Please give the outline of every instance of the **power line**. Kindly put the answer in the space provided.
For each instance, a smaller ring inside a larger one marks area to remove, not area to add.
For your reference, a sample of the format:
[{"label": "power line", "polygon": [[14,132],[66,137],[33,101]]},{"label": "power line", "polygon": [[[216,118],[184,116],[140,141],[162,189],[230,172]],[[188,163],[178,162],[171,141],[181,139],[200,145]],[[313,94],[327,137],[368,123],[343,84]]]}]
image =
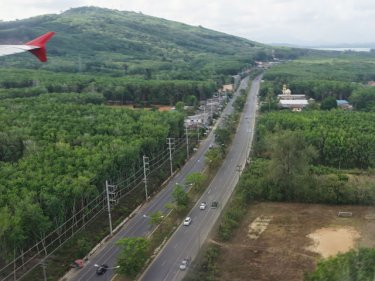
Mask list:
[{"label": "power line", "polygon": [[[43,251],[45,255],[43,260],[47,259],[50,255],[60,248],[64,243],[81,230],[94,219],[103,212],[107,204],[107,210],[109,211],[110,231],[112,234],[110,211],[113,206],[117,204],[118,200],[129,194],[137,188],[141,182],[145,181],[145,166],[136,171],[133,175],[115,185],[110,185],[106,181],[106,190],[101,193],[96,197],[92,199],[78,211],[73,213],[72,217],[56,228],[52,231],[40,241],[17,257],[11,262],[6,265],[0,270],[0,274],[6,275],[4,280],[13,276],[15,281],[24,277],[32,270],[41,264],[39,263],[32,265],[33,260],[40,258],[40,255]],[[173,170],[172,155],[184,147],[185,143],[185,139],[181,138],[168,138],[168,148],[161,151],[152,159],[147,159],[148,167],[146,167],[147,172],[152,173],[165,165],[169,158],[171,166],[171,174],[173,174]],[[30,264],[29,270],[24,268]],[[145,188],[146,196],[148,196],[147,192]],[[7,275],[7,271],[11,273]],[[126,184],[122,186],[125,182]]]}]

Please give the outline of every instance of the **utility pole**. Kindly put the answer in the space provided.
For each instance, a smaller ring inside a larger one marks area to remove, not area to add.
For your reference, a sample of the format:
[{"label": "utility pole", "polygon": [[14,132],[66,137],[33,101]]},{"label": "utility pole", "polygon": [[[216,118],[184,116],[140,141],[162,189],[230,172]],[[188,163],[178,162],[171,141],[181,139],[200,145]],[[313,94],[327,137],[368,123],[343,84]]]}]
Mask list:
[{"label": "utility pole", "polygon": [[16,249],[14,245],[14,256],[13,267],[14,281],[15,281],[17,280],[16,275]]},{"label": "utility pole", "polygon": [[43,259],[41,263],[42,269],[43,271],[44,281],[48,281],[46,272],[46,268],[45,259]]},{"label": "utility pole", "polygon": [[146,201],[148,200],[148,196],[147,183],[147,173],[149,170],[149,157],[143,156],[143,163],[144,173],[144,177],[143,181],[145,185],[145,191]]},{"label": "utility pole", "polygon": [[174,140],[173,138],[167,138],[168,144],[169,153],[170,163],[170,172],[172,177],[173,173],[173,169],[172,156],[172,149],[174,148],[172,148]]},{"label": "utility pole", "polygon": [[213,119],[213,102],[211,98],[210,111],[211,119]]},{"label": "utility pole", "polygon": [[189,158],[189,144],[188,133],[188,129],[186,125],[185,128],[186,142],[187,159],[188,160]]},{"label": "utility pole", "polygon": [[114,205],[117,203],[116,196],[116,186],[114,185],[109,185],[107,179],[106,181],[106,189],[107,205],[109,221],[110,232],[111,236],[113,232],[112,226],[111,211],[112,206],[110,205]]},{"label": "utility pole", "polygon": [[200,140],[199,139],[200,129],[198,125],[197,130],[198,144],[199,146],[199,142]]}]

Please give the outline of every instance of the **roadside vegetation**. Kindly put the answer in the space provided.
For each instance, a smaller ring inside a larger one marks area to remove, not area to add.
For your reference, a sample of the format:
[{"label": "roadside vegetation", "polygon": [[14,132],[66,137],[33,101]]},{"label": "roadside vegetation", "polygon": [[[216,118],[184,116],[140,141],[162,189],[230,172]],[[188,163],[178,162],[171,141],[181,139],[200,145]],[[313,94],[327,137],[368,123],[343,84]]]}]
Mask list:
[{"label": "roadside vegetation", "polygon": [[347,280],[354,281],[372,281],[374,277],[375,273],[375,249],[361,249],[357,250],[353,250],[347,253],[343,254],[338,254],[337,256],[320,261],[317,265],[316,270],[312,273],[307,274],[305,280],[308,281],[322,281],[326,280],[335,281]]},{"label": "roadside vegetation", "polygon": [[[172,193],[173,201],[165,206],[170,210],[165,216],[160,212],[156,212],[149,215],[150,219],[149,222],[151,226],[155,228],[150,237],[146,239],[148,247],[140,253],[135,249],[136,254],[130,254],[131,258],[127,261],[125,257],[128,255],[128,250],[133,251],[134,248],[124,247],[121,253],[121,259],[117,262],[120,267],[118,271],[121,275],[115,280],[126,280],[131,279],[140,274],[145,267],[156,256],[163,245],[173,233],[174,230],[179,226],[186,215],[210,183],[211,179],[214,177],[224,158],[236,130],[239,118],[245,103],[247,94],[250,88],[251,84],[249,84],[248,88],[242,91],[238,97],[234,101],[234,112],[225,118],[220,126],[215,131],[215,141],[217,147],[209,150],[206,154],[209,169],[206,169],[204,173],[192,173],[186,176],[184,183],[180,183],[176,184]],[[143,238],[127,238],[118,244],[126,244],[131,243],[134,247],[138,247],[138,243],[145,246]],[[213,248],[206,258],[214,261],[217,251]],[[226,140],[224,146],[221,134],[225,132]],[[213,155],[222,155],[218,158],[209,158]],[[232,119],[232,123],[227,121]]]},{"label": "roadside vegetation", "polygon": [[[214,255],[221,257],[220,241],[234,243],[233,238],[235,232],[244,219],[251,205],[263,201],[318,203],[338,205],[354,205],[373,206],[375,202],[375,186],[373,182],[375,163],[374,101],[375,97],[374,87],[367,86],[367,82],[375,79],[372,74],[375,66],[366,60],[375,54],[347,54],[339,55],[334,53],[333,58],[309,57],[275,66],[266,72],[260,92],[262,104],[260,110],[263,112],[258,119],[256,133],[251,162],[244,171],[236,189],[219,223],[217,232],[213,237],[219,244],[209,242],[206,254],[202,254],[200,262],[185,280],[220,280],[220,273],[226,269],[219,266],[214,259],[205,257],[214,245],[219,253]],[[306,275],[306,280],[340,280],[347,277],[351,280],[373,280],[373,268],[366,266],[373,262],[372,249],[362,249],[331,258],[327,261],[323,260],[318,264],[316,272]],[[277,96],[281,91],[283,83],[295,94],[303,94],[316,100],[315,104],[302,112],[296,113],[277,109]],[[353,111],[344,111],[337,109],[334,103],[335,99],[348,99],[354,106]],[[353,267],[348,264],[361,264],[361,267]]]},{"label": "roadside vegetation", "polygon": [[[92,7],[71,9],[58,15],[49,15],[11,22],[0,22],[0,39],[4,44],[27,40],[50,30],[56,31],[56,35],[48,46],[49,63],[40,64],[29,54],[1,58],[0,85],[0,266],[20,255],[29,247],[42,240],[51,231],[81,211],[80,219],[86,220],[87,204],[103,192],[105,180],[130,182],[136,172],[142,165],[142,156],[157,157],[164,147],[166,137],[180,138],[183,134],[183,105],[197,106],[199,101],[208,98],[224,84],[233,83],[231,76],[237,73],[244,76],[257,60],[272,60],[272,48],[251,41],[198,27],[193,27],[132,12],[123,12]],[[67,269],[72,260],[83,257],[90,249],[108,233],[106,219],[99,214],[94,226],[86,226],[84,234],[69,241],[66,248],[61,248],[47,265],[48,277],[54,278]],[[227,117],[223,126],[217,130],[216,147],[207,155],[211,170],[218,166],[224,155],[238,119],[236,114]],[[143,193],[138,190],[126,200],[126,206],[115,208],[113,216],[115,226],[144,200]],[[283,59],[296,58],[314,51],[279,48],[274,51],[275,56]],[[167,169],[163,169],[153,176],[151,192],[156,192],[169,173]],[[175,168],[185,163],[184,153],[176,152],[174,163]],[[175,112],[157,112],[156,105],[177,106]],[[153,109],[149,111],[128,110],[123,105]],[[238,111],[243,106],[244,96],[234,103]],[[20,36],[14,39],[15,29]],[[34,281],[40,274],[31,276]],[[358,96],[359,105],[362,96]]]}]

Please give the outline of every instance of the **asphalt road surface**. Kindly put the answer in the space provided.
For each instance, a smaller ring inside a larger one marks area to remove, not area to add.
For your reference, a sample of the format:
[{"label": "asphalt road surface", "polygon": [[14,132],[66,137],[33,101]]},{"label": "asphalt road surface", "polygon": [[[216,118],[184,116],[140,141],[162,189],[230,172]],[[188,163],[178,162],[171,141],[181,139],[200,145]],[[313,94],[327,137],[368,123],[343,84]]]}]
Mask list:
[{"label": "asphalt road surface", "polygon": [[[240,122],[239,126],[231,147],[223,164],[207,189],[200,199],[188,215],[193,219],[189,226],[180,225],[179,227],[158,255],[142,275],[140,280],[145,281],[169,281],[182,280],[189,268],[183,271],[178,268],[182,260],[186,258],[190,259],[190,263],[196,257],[201,247],[218,218],[223,206],[227,203],[232,193],[249,156],[255,123],[257,99],[261,77],[257,77],[253,82]],[[207,207],[204,211],[199,209],[200,202],[207,202]],[[211,204],[214,200],[219,202],[218,208],[211,208]],[[246,83],[246,80],[241,82]]]},{"label": "asphalt road surface", "polygon": [[[96,269],[95,264],[106,264],[111,268],[117,266],[117,256],[121,248],[115,245],[116,241],[124,237],[142,237],[149,235],[153,229],[150,227],[148,215],[161,210],[165,215],[167,211],[165,207],[167,203],[172,202],[172,198],[171,194],[176,183],[183,183],[186,176],[187,175],[194,172],[202,172],[205,166],[204,156],[209,147],[214,141],[213,129],[204,141],[202,141],[198,149],[190,159],[179,172],[171,180],[167,186],[158,195],[153,198],[140,209],[135,216],[128,221],[119,231],[92,256],[82,269],[75,271],[71,271],[63,280],[81,281],[94,280],[108,281],[112,279],[114,271],[110,269],[103,275],[96,275]],[[229,114],[233,111],[232,103],[233,99],[224,110],[222,116]],[[241,83],[239,89],[246,88],[248,80],[246,77]],[[158,280],[156,279],[147,279],[150,280]],[[235,93],[238,95],[239,91]]]}]

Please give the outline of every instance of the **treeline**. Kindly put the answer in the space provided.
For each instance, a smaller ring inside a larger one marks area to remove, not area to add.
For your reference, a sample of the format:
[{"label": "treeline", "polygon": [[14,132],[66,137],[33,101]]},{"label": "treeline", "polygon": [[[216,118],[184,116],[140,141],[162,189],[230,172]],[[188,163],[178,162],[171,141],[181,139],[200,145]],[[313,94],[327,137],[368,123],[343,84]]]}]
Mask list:
[{"label": "treeline", "polygon": [[291,90],[293,94],[304,94],[308,99],[312,98],[318,102],[321,102],[328,98],[343,99],[349,100],[354,106],[355,110],[374,111],[375,103],[375,91],[373,87],[367,86],[368,81],[375,80],[375,66],[368,61],[374,58],[373,52],[367,54],[345,54],[337,55],[336,59],[320,57],[308,59],[306,58],[292,62],[282,64],[275,66],[268,70],[264,76],[265,81],[262,85],[260,92],[261,99],[264,103],[264,110],[277,109],[277,95],[281,94],[281,90],[284,84]]},{"label": "treeline", "polygon": [[281,93],[282,88],[285,83],[292,92],[292,94],[305,95],[309,98],[312,98],[318,101],[322,101],[327,97],[332,96],[338,99],[348,99],[352,94],[355,89],[359,88],[359,85],[349,82],[341,81],[319,80],[292,80],[272,81],[268,81],[263,84],[260,91],[260,96],[265,98],[269,92],[274,96],[276,96]]},{"label": "treeline", "polygon": [[26,99],[9,99],[0,101],[0,121],[1,127],[0,144],[0,250],[2,258],[13,256],[13,252],[31,245],[51,230],[62,223],[103,190],[103,183],[107,178],[114,181],[131,176],[141,165],[141,156],[146,155],[151,158],[158,155],[165,146],[165,139],[170,136],[179,138],[183,133],[183,115],[177,112],[165,112],[135,111],[87,103],[92,98],[91,94],[62,94],[47,94]]},{"label": "treeline", "polygon": [[312,145],[316,149],[317,153],[316,164],[324,165],[339,168],[357,168],[364,169],[375,166],[375,124],[373,121],[375,117],[375,113],[353,112],[348,112],[337,110],[332,111],[307,111],[296,114],[291,112],[274,112],[262,115],[258,124],[256,136],[257,140],[256,147],[258,155],[266,155],[270,152],[267,140],[272,134],[284,130],[301,132],[308,145]]},{"label": "treeline", "polygon": [[272,68],[265,74],[264,79],[269,81],[273,81],[281,83],[290,82],[294,80],[320,80],[339,81],[365,83],[371,80],[375,80],[375,67],[370,61],[375,58],[375,54],[371,53],[367,53],[364,55],[354,56],[342,54],[339,58],[322,58],[321,56],[316,58],[306,58],[278,65]]},{"label": "treeline", "polygon": [[[375,87],[358,84],[349,82],[321,80],[302,80],[294,81],[292,80],[288,85],[293,94],[305,95],[308,98],[312,98],[318,102],[322,102],[322,104],[329,99],[346,99],[353,105],[355,110],[364,111],[375,111]],[[262,111],[266,111],[278,109],[276,96],[281,93],[282,86],[281,82],[274,83],[267,81],[262,84],[260,91],[260,97],[263,102],[262,107]],[[307,108],[315,109],[319,108],[315,102],[313,105]]]},{"label": "treeline", "polygon": [[233,230],[236,229],[246,212],[248,204],[254,201],[279,201],[313,203],[374,205],[375,199],[375,186],[372,180],[373,172],[371,168],[367,170],[345,170],[341,168],[345,165],[355,168],[364,166],[373,167],[375,158],[374,149],[375,144],[374,139],[373,114],[368,113],[346,112],[337,111],[325,112],[312,111],[299,113],[283,112],[276,112],[262,115],[258,122],[254,151],[250,166],[243,172],[238,186],[227,210],[220,223],[219,230],[219,237],[223,240],[231,239]]},{"label": "treeline", "polygon": [[341,170],[313,164],[318,155],[316,150],[306,139],[305,135],[300,131],[283,130],[267,136],[267,150],[263,150],[260,156],[256,150],[250,165],[246,168],[241,176],[238,186],[220,223],[218,232],[219,238],[225,241],[230,239],[234,230],[236,229],[247,212],[248,205],[255,201],[269,201],[292,202],[309,203],[373,205],[375,201],[375,185],[372,179],[374,174],[372,170],[365,171],[355,170]]},{"label": "treeline", "polygon": [[373,281],[375,274],[375,249],[362,248],[358,250],[353,250],[344,254],[339,254],[336,256],[325,259],[319,262],[315,271],[306,275],[305,278],[306,281],[340,281],[344,280],[351,281]]},{"label": "treeline", "polygon": [[64,93],[68,92],[83,93],[98,93],[103,95],[106,101],[117,101],[124,104],[129,103],[137,103],[160,104],[174,105],[178,101],[183,101],[194,95],[197,99],[202,100],[210,97],[217,89],[216,83],[212,81],[193,81],[183,80],[179,81],[149,80],[104,77],[88,75],[54,74],[48,72],[42,71],[37,74],[30,71],[16,71],[12,72],[0,71],[0,99],[20,97],[29,97],[36,96],[47,93]]}]

